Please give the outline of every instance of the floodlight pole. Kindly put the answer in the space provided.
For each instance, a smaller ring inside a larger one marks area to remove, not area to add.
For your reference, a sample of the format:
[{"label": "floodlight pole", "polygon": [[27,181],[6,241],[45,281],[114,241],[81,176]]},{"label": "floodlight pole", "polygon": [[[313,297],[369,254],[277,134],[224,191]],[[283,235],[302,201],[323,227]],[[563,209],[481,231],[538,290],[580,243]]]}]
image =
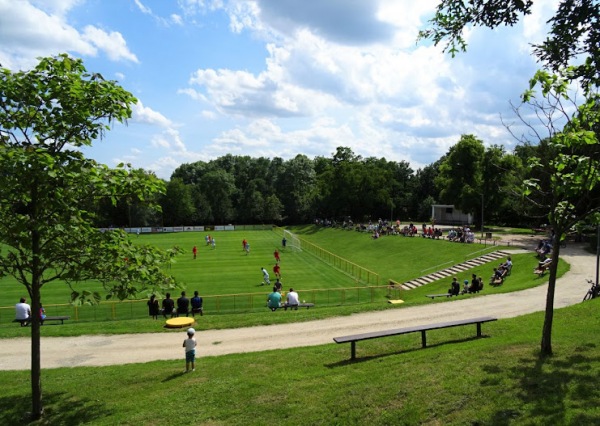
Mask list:
[{"label": "floodlight pole", "polygon": [[600,222],[596,227],[596,285],[598,285],[598,272],[600,269]]},{"label": "floodlight pole", "polygon": [[484,194],[482,191],[481,198],[481,238],[483,238],[484,232]]}]

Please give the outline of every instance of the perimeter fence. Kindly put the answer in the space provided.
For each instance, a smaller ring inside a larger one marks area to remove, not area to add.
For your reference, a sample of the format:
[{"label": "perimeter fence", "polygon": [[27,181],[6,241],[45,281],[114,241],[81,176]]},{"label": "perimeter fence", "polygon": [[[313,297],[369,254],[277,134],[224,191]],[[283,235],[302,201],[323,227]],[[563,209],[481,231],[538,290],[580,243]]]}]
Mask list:
[{"label": "perimeter fence", "polygon": [[[355,263],[341,257],[310,242],[294,234],[294,237],[299,240],[301,249],[313,255],[359,281],[372,286],[378,286],[381,284],[379,274],[369,270]],[[279,227],[273,227],[273,230],[283,236],[284,229]]]},{"label": "perimeter fence", "polygon": [[[44,304],[46,314],[50,316],[70,316],[73,321],[98,321],[136,319],[148,317],[147,299],[141,300],[131,300],[102,302],[97,305]],[[364,286],[360,287],[303,290],[300,293],[300,300],[307,303],[314,303],[316,308],[321,307],[332,307],[348,305],[354,305],[386,301],[390,298],[399,298],[399,290],[393,289],[388,286]],[[268,292],[264,293],[247,293],[207,296],[203,296],[203,312],[208,315],[246,313],[265,311]],[[14,319],[15,311],[14,307],[0,307],[0,322],[10,322]],[[282,296],[285,300],[285,291]]]}]

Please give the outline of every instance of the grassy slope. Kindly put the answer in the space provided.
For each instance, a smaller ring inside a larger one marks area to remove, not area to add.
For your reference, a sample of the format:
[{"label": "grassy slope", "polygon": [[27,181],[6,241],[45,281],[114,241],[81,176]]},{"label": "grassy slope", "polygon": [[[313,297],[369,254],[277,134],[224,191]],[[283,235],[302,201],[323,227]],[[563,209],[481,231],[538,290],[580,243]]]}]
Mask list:
[{"label": "grassy slope", "polygon": [[[268,267],[273,258],[272,253],[280,238],[272,231],[216,232],[217,250],[205,246],[201,240],[203,234],[191,233],[141,236],[139,240],[169,247],[177,244],[189,248],[173,267],[172,273],[186,283],[189,290],[199,289],[204,296],[220,292],[258,292],[260,299],[268,290],[257,285],[261,277],[260,266]],[[462,244],[416,238],[385,237],[373,242],[367,234],[311,227],[299,231],[316,243],[357,263],[396,277],[400,275],[397,271],[411,278],[422,275],[421,270],[425,267],[452,260],[481,249],[477,244]],[[391,296],[406,301],[403,305],[388,305],[384,290],[375,302],[356,305],[327,307],[319,303],[319,309],[301,310],[292,315],[281,315],[262,310],[241,314],[212,315],[209,305],[198,327],[216,329],[317,319],[369,310],[400,309],[426,303],[445,303],[447,298],[429,299],[424,295],[446,292],[451,279],[444,279],[410,291],[402,291]],[[307,253],[288,253],[282,253],[283,283],[299,289],[302,298],[308,288],[334,288],[355,286],[354,280]],[[173,332],[162,328],[163,322],[148,320],[143,303],[137,318],[124,320],[84,322],[70,321],[61,327],[44,327],[43,334],[48,336],[108,333],[147,332]],[[502,287],[492,287],[486,285],[482,294],[460,297],[478,297],[482,295],[519,290],[546,282],[547,276],[541,278],[531,273],[537,262],[532,253],[512,256],[515,266],[511,275]],[[12,300],[19,297],[21,288],[5,279],[0,281],[4,291],[0,292],[0,304],[10,305]],[[44,301],[64,299],[69,292],[63,284],[54,283],[44,288]],[[7,320],[0,322],[0,337],[28,336],[30,329],[17,327]],[[488,280],[493,265],[486,264],[458,277],[461,281],[474,273]],[[247,257],[240,248],[243,237],[251,241],[252,253]],[[13,307],[9,306],[1,311],[2,318],[13,318]],[[196,261],[191,258],[191,247],[198,244],[199,253]],[[563,261],[559,266],[559,276],[568,270],[568,266]]]},{"label": "grassy slope", "polygon": [[[348,362],[349,345],[335,345],[202,358],[194,374],[182,375],[183,355],[181,362],[163,361],[124,366],[44,370],[43,375],[46,416],[43,424],[71,425],[80,424],[264,424],[284,421],[288,424],[600,424],[599,393],[595,384],[600,378],[600,349],[595,339],[600,331],[599,302],[593,301],[556,311],[554,327],[555,356],[542,361],[537,358],[543,315],[539,313],[484,325],[483,330],[489,338],[473,339],[474,329],[467,327],[431,332],[428,336],[429,349],[421,349],[418,334],[358,343],[358,362]],[[215,328],[319,318],[365,310],[395,308],[387,304],[376,304],[297,311],[293,317],[265,312],[248,315],[204,316],[200,328]],[[18,424],[30,407],[28,372],[0,372],[0,424]],[[514,256],[515,267],[509,280],[500,289],[486,286],[485,293],[515,290],[544,282],[530,272],[536,261],[531,254]],[[444,281],[402,294],[407,306],[423,303],[447,303],[445,299],[430,301],[423,294],[445,290],[449,283]],[[104,323],[104,327],[122,333],[132,329],[151,331],[158,323],[145,319]],[[43,328],[46,334],[80,335],[91,331],[88,323]],[[373,251],[367,236],[353,252],[373,265],[389,262],[384,256],[361,253],[360,247]],[[353,232],[331,237],[343,246],[345,235],[354,238]],[[28,332],[8,324],[11,332]],[[445,249],[441,245],[435,248],[440,257]],[[0,336],[10,332],[2,324]],[[445,245],[451,251],[463,245]],[[487,266],[479,274],[488,277]],[[562,273],[569,268],[561,263]],[[199,255],[210,256],[205,250]]]},{"label": "grassy slope", "polygon": [[[420,349],[420,337],[416,334],[358,343],[358,361],[349,363],[349,345],[336,345],[201,358],[195,373],[182,374],[183,362],[165,361],[123,366],[45,370],[43,374],[46,412],[45,424],[62,425],[89,424],[229,424],[260,425],[285,422],[290,425],[322,424],[489,425],[595,425],[600,424],[600,392],[596,385],[600,379],[600,349],[596,337],[600,332],[599,299],[556,311],[554,329],[555,356],[542,360],[537,358],[543,315],[539,313],[483,325],[484,339],[474,339],[474,327],[439,330],[428,334],[428,349]],[[28,372],[1,372],[0,424],[15,424],[29,408]]]}]

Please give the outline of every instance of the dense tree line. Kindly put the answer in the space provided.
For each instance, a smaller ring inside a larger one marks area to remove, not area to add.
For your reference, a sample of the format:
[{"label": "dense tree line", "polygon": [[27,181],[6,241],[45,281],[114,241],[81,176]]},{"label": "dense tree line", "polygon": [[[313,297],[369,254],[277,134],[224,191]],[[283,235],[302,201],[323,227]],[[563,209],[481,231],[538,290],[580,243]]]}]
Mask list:
[{"label": "dense tree line", "polygon": [[[338,147],[331,157],[317,157],[312,159],[300,154],[289,160],[227,155],[207,162],[202,161],[179,165],[166,184],[166,193],[158,200],[163,212],[152,211],[132,201],[121,199],[116,206],[109,204],[99,206],[101,221],[100,226],[158,226],[271,223],[280,224],[296,224],[312,222],[316,217],[340,220],[350,218],[356,222],[381,219],[423,222],[431,219],[431,204],[452,204],[463,211],[472,213],[479,225],[483,210],[486,223],[514,225],[531,225],[543,222],[523,199],[517,185],[527,178],[526,162],[529,157],[542,155],[543,146],[520,145],[511,154],[500,146],[485,146],[483,141],[472,135],[464,135],[440,160],[415,171],[404,161],[397,162],[375,157],[362,158],[347,147]],[[522,217],[531,216],[529,222]]]}]

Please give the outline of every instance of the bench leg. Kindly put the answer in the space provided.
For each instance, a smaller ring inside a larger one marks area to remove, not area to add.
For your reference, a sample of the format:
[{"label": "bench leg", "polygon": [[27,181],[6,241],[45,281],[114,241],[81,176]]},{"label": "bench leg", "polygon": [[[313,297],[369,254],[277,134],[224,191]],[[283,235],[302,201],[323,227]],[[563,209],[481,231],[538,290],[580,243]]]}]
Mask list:
[{"label": "bench leg", "polygon": [[426,331],[424,330],[421,331],[422,343],[422,347],[425,348],[427,343],[426,342]]},{"label": "bench leg", "polygon": [[481,323],[476,323],[477,331],[477,337],[481,337],[482,336],[481,331]]},{"label": "bench leg", "polygon": [[356,343],[357,342],[353,341],[351,343],[351,360],[354,360],[356,357]]}]

